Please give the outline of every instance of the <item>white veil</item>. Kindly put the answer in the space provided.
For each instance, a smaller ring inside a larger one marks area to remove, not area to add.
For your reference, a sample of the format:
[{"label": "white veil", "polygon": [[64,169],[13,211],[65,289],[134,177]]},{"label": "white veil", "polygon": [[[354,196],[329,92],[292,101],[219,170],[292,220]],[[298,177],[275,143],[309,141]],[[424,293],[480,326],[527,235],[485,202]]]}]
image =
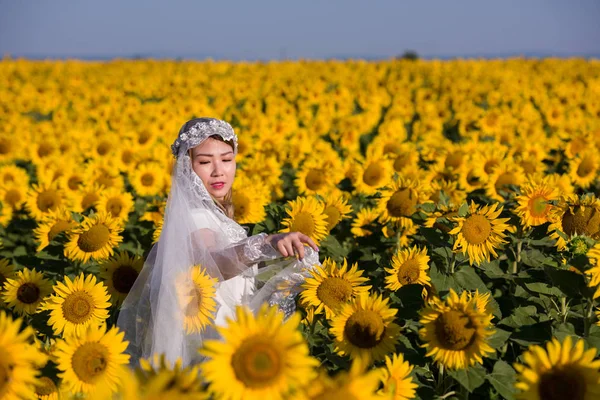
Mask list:
[{"label": "white veil", "polygon": [[[193,265],[200,265],[208,276],[217,280],[216,288],[217,308],[212,314],[223,322],[224,316],[232,316],[235,305],[244,304],[256,311],[264,301],[277,306],[289,316],[295,309],[295,297],[308,269],[319,262],[317,252],[306,246],[304,260],[298,261],[294,258],[281,258],[281,254],[265,241],[267,234],[263,233],[248,237],[245,229],[227,216],[214,202],[201,180],[193,170],[188,150],[195,147],[211,136],[216,135],[234,144],[234,154],[237,154],[237,138],[231,126],[223,121],[210,118],[198,118],[184,124],[171,148],[177,159],[172,175],[172,184],[167,203],[161,236],[148,255],[143,268],[121,308],[116,325],[125,332],[132,364],[137,364],[140,358],[149,358],[154,354],[164,353],[168,361],[182,360],[184,366],[201,361],[201,357],[197,352],[204,338],[218,336],[213,324],[198,332],[188,334],[183,323],[189,312],[189,304],[182,300],[195,287],[190,272]],[[258,269],[257,262],[264,267]]]}]

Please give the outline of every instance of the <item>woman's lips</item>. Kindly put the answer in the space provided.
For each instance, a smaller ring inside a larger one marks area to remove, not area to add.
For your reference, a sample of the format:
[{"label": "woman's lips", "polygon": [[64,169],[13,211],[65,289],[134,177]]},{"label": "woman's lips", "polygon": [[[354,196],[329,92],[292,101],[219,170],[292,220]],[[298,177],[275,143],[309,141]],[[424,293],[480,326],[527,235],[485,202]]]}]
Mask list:
[{"label": "woman's lips", "polygon": [[215,189],[220,189],[224,187],[224,183],[220,182],[221,183],[215,183],[211,184],[211,188],[212,187]]}]

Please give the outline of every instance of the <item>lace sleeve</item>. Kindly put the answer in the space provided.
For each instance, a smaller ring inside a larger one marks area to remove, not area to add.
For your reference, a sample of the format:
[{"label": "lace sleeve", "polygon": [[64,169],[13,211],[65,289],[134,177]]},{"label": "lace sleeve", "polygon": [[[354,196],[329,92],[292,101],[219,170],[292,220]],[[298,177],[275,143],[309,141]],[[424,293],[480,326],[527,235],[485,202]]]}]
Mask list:
[{"label": "lace sleeve", "polygon": [[194,232],[194,240],[198,244],[195,259],[198,264],[214,263],[225,280],[241,274],[257,263],[269,261],[280,257],[278,251],[271,246],[266,240],[268,234],[262,233],[248,237],[229,245],[220,245],[218,236],[212,231],[208,229],[201,229]]}]

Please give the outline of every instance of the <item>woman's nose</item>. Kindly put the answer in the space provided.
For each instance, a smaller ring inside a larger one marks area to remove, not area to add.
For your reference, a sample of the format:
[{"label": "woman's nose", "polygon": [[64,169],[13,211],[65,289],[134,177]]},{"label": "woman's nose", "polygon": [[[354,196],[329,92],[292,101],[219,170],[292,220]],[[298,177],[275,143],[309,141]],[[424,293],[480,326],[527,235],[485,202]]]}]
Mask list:
[{"label": "woman's nose", "polygon": [[217,162],[213,164],[214,166],[212,173],[212,176],[221,176],[223,173],[223,168],[221,164],[222,163]]}]

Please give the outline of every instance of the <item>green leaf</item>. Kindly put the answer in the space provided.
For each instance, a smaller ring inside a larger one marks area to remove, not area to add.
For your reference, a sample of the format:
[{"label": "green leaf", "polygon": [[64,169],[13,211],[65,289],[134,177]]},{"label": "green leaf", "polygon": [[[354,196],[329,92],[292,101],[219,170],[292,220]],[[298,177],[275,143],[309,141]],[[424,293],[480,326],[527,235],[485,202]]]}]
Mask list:
[{"label": "green leaf", "polygon": [[494,366],[492,373],[486,376],[486,378],[498,393],[506,399],[509,400],[514,399],[515,391],[514,385],[516,380],[516,371],[507,363],[499,359]]},{"label": "green leaf", "polygon": [[586,290],[586,285],[583,276],[573,271],[559,269],[552,267],[545,267],[544,270],[550,278],[551,284],[559,288],[566,296],[579,299]]},{"label": "green leaf", "polygon": [[460,207],[458,211],[458,216],[460,217],[464,217],[468,214],[469,210],[469,207],[467,203],[463,203]]},{"label": "green leaf", "polygon": [[537,310],[535,306],[526,306],[522,307],[517,307],[510,316],[503,319],[497,324],[504,325],[513,328],[517,328],[524,325],[529,325],[533,324],[537,322],[532,316],[537,314]]},{"label": "green leaf", "polygon": [[479,363],[474,366],[470,367],[466,369],[456,370],[449,370],[448,374],[452,377],[470,392],[472,393],[476,388],[482,385],[485,381],[486,370]]},{"label": "green leaf", "polygon": [[491,336],[489,337],[488,341],[487,341],[489,345],[495,349],[498,349],[503,346],[511,335],[511,332],[499,328],[495,328],[495,333]]},{"label": "green leaf", "polygon": [[524,286],[529,290],[536,293],[541,293],[541,294],[554,296],[561,297],[566,295],[559,289],[542,282],[534,282],[532,283],[525,283]]}]

